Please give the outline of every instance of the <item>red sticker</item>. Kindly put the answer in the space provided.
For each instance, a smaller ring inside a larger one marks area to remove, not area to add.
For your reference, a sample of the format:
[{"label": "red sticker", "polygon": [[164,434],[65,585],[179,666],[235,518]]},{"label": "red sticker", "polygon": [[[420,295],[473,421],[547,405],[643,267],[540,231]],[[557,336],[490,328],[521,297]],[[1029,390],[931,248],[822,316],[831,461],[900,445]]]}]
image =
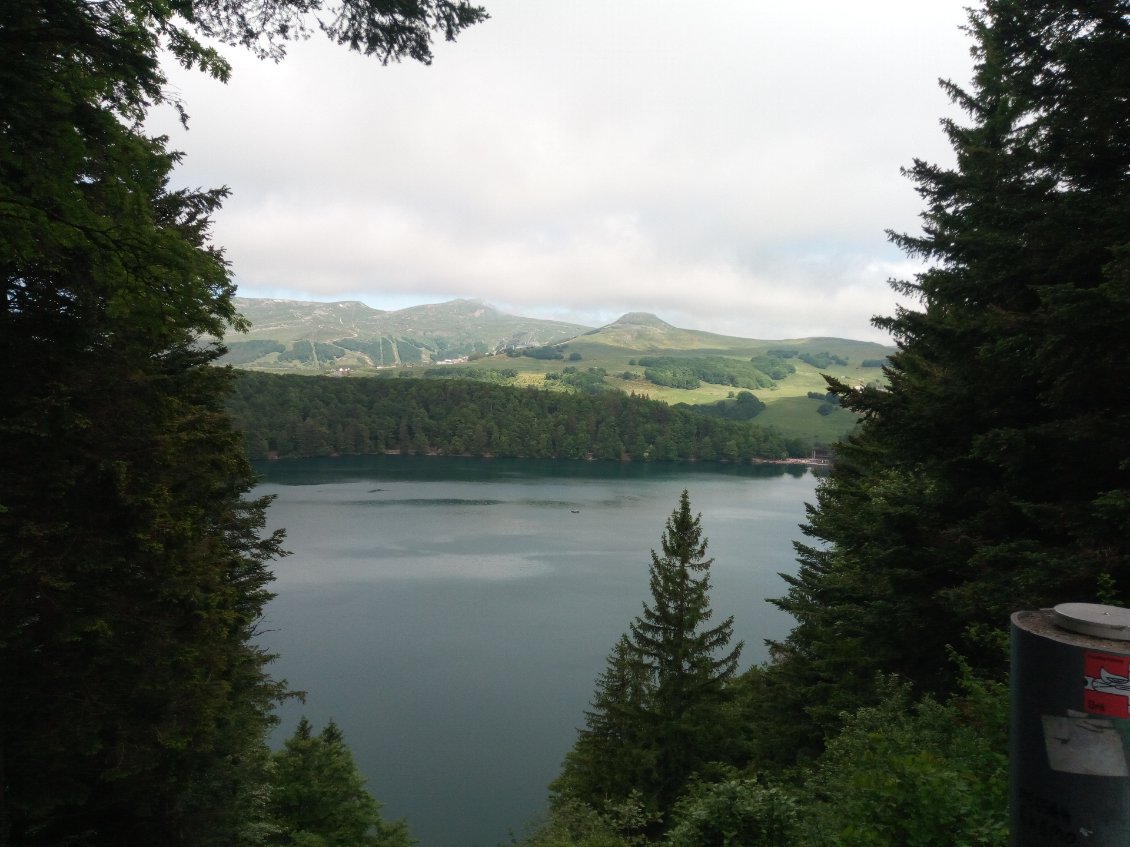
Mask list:
[{"label": "red sticker", "polygon": [[1130,657],[1088,652],[1084,654],[1084,685],[1083,710],[1089,713],[1102,715],[1115,718],[1130,718]]}]

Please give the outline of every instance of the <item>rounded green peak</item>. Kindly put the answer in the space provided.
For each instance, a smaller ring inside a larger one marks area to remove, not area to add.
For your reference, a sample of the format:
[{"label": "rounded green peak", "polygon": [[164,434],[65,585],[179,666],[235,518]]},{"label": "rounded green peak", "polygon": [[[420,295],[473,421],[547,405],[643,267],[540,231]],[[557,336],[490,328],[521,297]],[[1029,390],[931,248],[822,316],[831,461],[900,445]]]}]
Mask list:
[{"label": "rounded green peak", "polygon": [[613,325],[628,325],[649,327],[665,329],[673,329],[674,327],[650,313],[642,312],[629,312],[621,316]]}]

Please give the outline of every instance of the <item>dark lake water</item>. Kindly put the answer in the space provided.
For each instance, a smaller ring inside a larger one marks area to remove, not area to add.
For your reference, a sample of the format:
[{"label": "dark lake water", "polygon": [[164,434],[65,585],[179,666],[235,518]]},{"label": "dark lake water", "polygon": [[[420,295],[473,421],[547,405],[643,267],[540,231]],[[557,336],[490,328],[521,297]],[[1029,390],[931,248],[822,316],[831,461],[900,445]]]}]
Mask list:
[{"label": "dark lake water", "polygon": [[522,833],[544,807],[547,786],[573,742],[598,676],[615,641],[648,598],[649,555],[685,487],[711,545],[714,619],[734,615],[735,638],[744,639],[743,667],[765,659],[764,639],[786,635],[791,620],[763,600],[785,592],[778,571],[794,572],[793,544],[818,480],[803,467],[632,464],[382,456],[278,461],[257,466],[264,479],[259,492],[278,496],[270,511],[270,526],[287,528],[290,556],[275,564],[277,598],[268,606],[262,642],[280,655],[273,672],[308,693],[306,702],[285,704],[278,736],[288,736],[303,713],[319,728],[331,717],[338,722],[387,818],[405,817],[421,847],[492,847]]}]

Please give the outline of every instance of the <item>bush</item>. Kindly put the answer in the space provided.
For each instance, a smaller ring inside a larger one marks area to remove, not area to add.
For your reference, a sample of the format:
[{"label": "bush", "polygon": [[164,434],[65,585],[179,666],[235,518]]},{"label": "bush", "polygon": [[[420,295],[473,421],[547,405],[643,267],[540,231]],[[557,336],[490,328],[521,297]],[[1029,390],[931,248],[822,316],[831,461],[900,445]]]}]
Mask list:
[{"label": "bush", "polygon": [[805,812],[802,843],[838,847],[889,845],[896,847],[1004,847],[1007,843],[1007,688],[1002,685],[968,685],[968,695],[944,705],[928,698],[914,704],[909,686],[888,679],[881,684],[882,705],[858,710],[847,719],[842,733],[831,741],[807,790],[814,804]]},{"label": "bush", "polygon": [[636,840],[624,837],[618,830],[614,822],[585,804],[570,800],[553,802],[549,819],[535,826],[524,838],[516,843],[518,847],[632,847]]},{"label": "bush", "polygon": [[519,355],[541,360],[545,360],[564,359],[565,357],[560,346],[547,346],[543,347],[524,348],[520,351]]},{"label": "bush", "polygon": [[826,369],[831,365],[844,366],[848,366],[848,360],[844,358],[826,351],[813,354],[811,353],[800,353],[796,358],[818,369]]},{"label": "bush", "polygon": [[735,779],[719,783],[702,785],[692,791],[675,809],[673,825],[668,832],[666,842],[669,847],[775,847],[788,847],[798,843],[794,838],[798,828],[799,814],[796,801],[782,789],[764,786],[754,779]]}]

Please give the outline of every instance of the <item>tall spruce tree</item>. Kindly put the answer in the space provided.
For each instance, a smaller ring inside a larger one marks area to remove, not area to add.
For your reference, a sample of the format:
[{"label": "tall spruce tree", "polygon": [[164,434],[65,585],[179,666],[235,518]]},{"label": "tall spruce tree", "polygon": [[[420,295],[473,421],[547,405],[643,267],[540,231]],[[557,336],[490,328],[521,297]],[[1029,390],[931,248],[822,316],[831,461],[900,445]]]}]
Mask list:
[{"label": "tall spruce tree", "polygon": [[[234,288],[221,252],[208,243],[209,220],[225,191],[171,190],[167,184],[179,156],[141,129],[150,106],[167,102],[159,51],[224,79],[228,65],[201,35],[279,55],[282,40],[302,33],[301,21],[324,6],[318,0],[161,2],[142,0],[7,0],[0,4],[0,353],[4,378],[0,406],[0,845],[227,845],[250,839],[259,807],[272,705],[283,691],[266,673],[268,658],[252,641],[271,577],[266,564],[281,552],[279,535],[261,535],[266,501],[246,498],[255,481],[222,405],[231,374],[210,366],[221,351],[200,341],[242,324],[232,304]],[[427,61],[433,31],[452,37],[483,14],[461,2],[370,3],[344,0],[323,27],[332,38],[388,61],[405,55]]]},{"label": "tall spruce tree", "polygon": [[731,648],[733,617],[710,628],[709,568],[713,560],[706,557],[708,542],[702,535],[701,516],[692,514],[688,492],[684,490],[677,508],[668,519],[661,540],[662,555],[651,551],[650,582],[652,601],[630,625],[630,634],[621,637],[612,653],[577,744],[568,757],[554,791],[600,808],[636,795],[647,811],[662,816],[670,810],[691,776],[711,762],[727,758],[726,720],[727,682],[734,676],[742,647],[740,642]]},{"label": "tall spruce tree", "polygon": [[706,557],[708,542],[701,532],[701,515],[692,515],[688,492],[683,490],[678,507],[668,519],[661,540],[661,555],[651,551],[650,582],[652,601],[630,625],[630,643],[636,659],[651,675],[649,714],[656,748],[654,793],[660,812],[671,808],[690,776],[720,754],[718,733],[726,695],[726,684],[734,675],[743,645],[739,643],[727,651],[732,635],[732,616],[712,627],[707,625],[712,615],[709,600],[709,568],[714,560]]},{"label": "tall spruce tree", "polygon": [[969,16],[976,70],[970,90],[943,83],[969,123],[942,122],[957,158],[953,168],[918,161],[907,171],[926,203],[921,235],[890,235],[909,254],[931,263],[913,282],[894,282],[895,289],[921,304],[874,322],[892,333],[899,347],[887,368],[888,387],[857,389],[832,381],[842,404],[864,416],[859,431],[838,448],[831,476],[820,488],[805,531],[819,543],[798,546],[801,567],[778,605],[798,620],[767,680],[776,708],[808,713],[826,731],[841,711],[866,700],[876,670],[901,674],[929,692],[953,691],[954,670],[945,653],[951,644],[983,671],[1004,673],[1003,657],[987,632],[1002,630],[1013,610],[1130,592],[1130,378],[1130,5],[1124,0],[989,0]]}]

